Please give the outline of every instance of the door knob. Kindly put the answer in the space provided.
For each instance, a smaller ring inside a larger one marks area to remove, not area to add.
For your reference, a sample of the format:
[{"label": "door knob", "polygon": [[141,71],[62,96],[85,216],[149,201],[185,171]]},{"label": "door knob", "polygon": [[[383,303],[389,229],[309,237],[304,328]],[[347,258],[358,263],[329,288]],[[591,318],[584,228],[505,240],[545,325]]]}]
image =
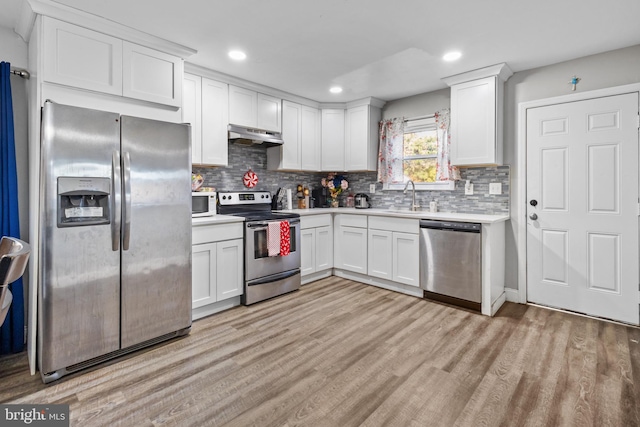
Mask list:
[{"label": "door knob", "polygon": [[529,216],[530,219],[535,221],[536,219],[537,221],[538,217],[536,213],[534,213],[530,215]]},{"label": "door knob", "polygon": [[530,205],[534,207],[537,206],[538,203],[537,200],[533,199],[529,202],[530,204]]}]

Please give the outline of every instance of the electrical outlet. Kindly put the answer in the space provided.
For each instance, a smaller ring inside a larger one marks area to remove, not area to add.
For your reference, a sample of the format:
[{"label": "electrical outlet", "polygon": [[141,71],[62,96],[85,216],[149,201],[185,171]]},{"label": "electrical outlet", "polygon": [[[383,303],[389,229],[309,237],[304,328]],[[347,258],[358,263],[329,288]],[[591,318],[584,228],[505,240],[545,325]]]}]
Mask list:
[{"label": "electrical outlet", "polygon": [[502,184],[500,183],[490,183],[489,186],[489,194],[492,195],[498,195],[502,194]]},{"label": "electrical outlet", "polygon": [[375,194],[376,190],[376,184],[370,184],[369,191],[371,194]]},{"label": "electrical outlet", "polygon": [[465,195],[473,195],[474,193],[474,189],[473,191],[474,184],[470,183],[465,185]]}]

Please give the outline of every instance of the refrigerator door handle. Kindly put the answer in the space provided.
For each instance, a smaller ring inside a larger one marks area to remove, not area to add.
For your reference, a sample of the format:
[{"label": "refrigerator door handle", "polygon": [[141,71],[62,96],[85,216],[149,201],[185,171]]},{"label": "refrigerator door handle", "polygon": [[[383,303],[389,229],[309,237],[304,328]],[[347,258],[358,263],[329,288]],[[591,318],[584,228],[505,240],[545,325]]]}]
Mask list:
[{"label": "refrigerator door handle", "polygon": [[120,151],[114,150],[112,157],[112,198],[113,202],[112,207],[112,250],[115,251],[119,250],[121,228],[121,192],[122,188],[121,179],[121,166]]},{"label": "refrigerator door handle", "polygon": [[129,250],[131,220],[131,191],[130,168],[130,156],[129,152],[125,152],[123,158],[123,195],[124,199],[123,208],[123,235],[122,250]]}]

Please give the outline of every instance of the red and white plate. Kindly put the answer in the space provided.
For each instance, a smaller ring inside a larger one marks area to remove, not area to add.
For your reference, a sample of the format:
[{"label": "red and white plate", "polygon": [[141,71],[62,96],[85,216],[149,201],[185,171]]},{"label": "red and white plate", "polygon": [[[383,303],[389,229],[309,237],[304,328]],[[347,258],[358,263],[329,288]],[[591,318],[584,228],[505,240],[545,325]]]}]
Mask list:
[{"label": "red and white plate", "polygon": [[243,181],[244,185],[248,188],[253,188],[257,185],[258,181],[258,175],[250,169],[244,174]]}]

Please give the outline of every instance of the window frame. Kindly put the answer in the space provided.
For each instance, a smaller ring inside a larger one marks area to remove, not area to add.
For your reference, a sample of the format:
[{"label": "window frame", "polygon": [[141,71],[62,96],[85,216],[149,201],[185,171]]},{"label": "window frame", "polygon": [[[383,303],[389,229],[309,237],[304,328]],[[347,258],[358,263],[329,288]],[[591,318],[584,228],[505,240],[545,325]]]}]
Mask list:
[{"label": "window frame", "polygon": [[[404,134],[424,131],[437,130],[435,116],[432,115],[422,118],[406,120],[404,131]],[[455,181],[451,180],[452,181],[438,181],[431,183],[414,183],[416,191],[451,191],[455,189]],[[400,183],[384,183],[383,190],[404,190],[407,181]],[[433,156],[411,156],[406,159],[423,159],[434,158]],[[402,161],[406,158],[403,156]]]}]

